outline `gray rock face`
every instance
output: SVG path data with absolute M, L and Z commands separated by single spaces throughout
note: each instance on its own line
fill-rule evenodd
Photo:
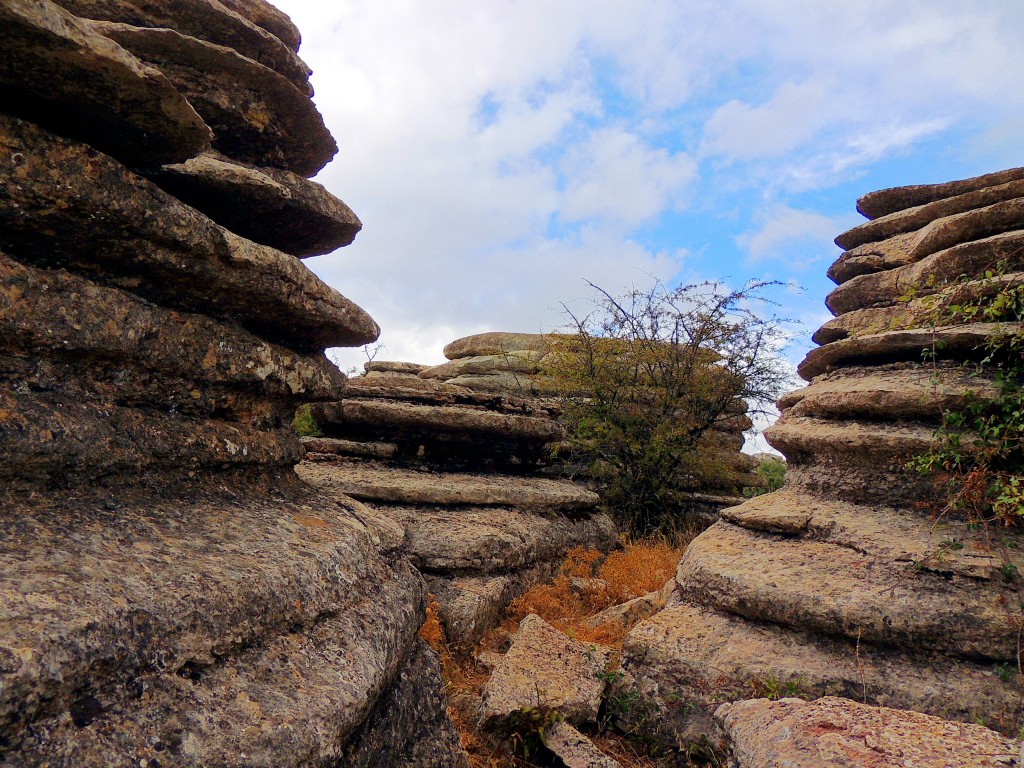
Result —
M 219 224 L 249 239 L 302 258 L 326 253 L 352 243 L 362 224 L 348 206 L 330 194 L 320 185 L 291 172 L 269 168 L 257 169 L 231 162 L 213 153 L 208 153 L 179 164 L 167 166 L 151 176 L 161 187 L 211 218 Z
M 546 729 L 542 735 L 544 745 L 550 750 L 557 755 L 567 768 L 622 768 L 620 763 L 604 754 L 588 739 L 577 730 L 564 721 L 559 720 Z
M 216 0 L 167 0 L 163 2 L 122 0 L 61 0 L 60 5 L 81 18 L 129 24 L 140 27 L 172 29 L 184 34 L 236 50 L 241 54 L 274 70 L 288 79 L 308 96 L 313 94 L 308 82 L 309 68 L 295 53 L 296 47 L 290 47 L 275 35 Z
M 598 495 L 568 480 L 536 476 L 550 460 L 549 442 L 560 440 L 565 432 L 555 419 L 557 404 L 543 399 L 469 390 L 434 378 L 420 378 L 424 365 L 375 361 L 366 366 L 368 374 L 348 381 L 341 400 L 313 405 L 312 414 L 327 438 L 306 439 L 307 456 L 297 471 L 306 481 L 326 491 L 346 494 L 364 501 L 367 516 L 377 520 L 424 575 L 437 602 L 450 644 L 467 647 L 500 622 L 503 609 L 516 597 L 555 572 L 568 551 L 577 546 L 607 550 L 616 543 L 616 531 L 609 517 L 597 513 Z
M 299 37 L 285 17 L 261 1 L 68 0 L 67 6 L 107 21 L 88 23 L 46 0 L 0 0 L 0 445 L 0 764 L 109 768 L 127 766 L 461 766 L 466 761 L 448 718 L 436 660 L 417 638 L 427 600 L 423 580 L 404 556 L 393 528 L 341 493 L 316 490 L 298 480 L 292 468 L 304 451 L 289 423 L 299 403 L 337 398 L 345 378 L 322 354 L 326 343 L 359 343 L 379 332 L 369 315 L 316 278 L 294 255 L 311 244 L 287 245 L 289 215 L 300 228 L 316 217 L 359 222 L 323 189 L 286 170 L 252 167 L 253 158 L 311 173 L 333 154 L 333 143 L 304 92 L 265 64 L 304 84 L 307 71 L 294 54 Z M 145 178 L 164 164 L 185 162 L 207 149 L 211 139 L 226 152 L 219 169 L 262 183 L 293 206 L 279 205 L 275 248 L 249 240 L 240 213 L 216 209 L 223 226 Z M 95 31 L 98 27 L 130 44 L 161 72 Z M 351 238 L 320 231 L 318 248 Z M 201 34 L 229 48 L 181 34 Z
M 905 469 L 906 460 L 934 449 L 943 414 L 992 397 L 995 372 L 984 343 L 995 335 L 1022 333 L 1020 323 L 950 320 L 942 308 L 965 299 L 983 298 L 1022 282 L 1019 242 L 1024 231 L 1024 213 L 1016 203 L 1019 170 L 936 187 L 882 192 L 869 206 L 878 218 L 836 241 L 854 249 L 887 255 L 855 274 L 844 273 L 853 250 L 841 257 L 833 274 L 844 280 L 827 301 L 837 317 L 815 336 L 823 345 L 809 353 L 798 370 L 810 385 L 781 399 L 782 417 L 765 435 L 788 459 L 785 488 L 723 511 L 721 521 L 693 541 L 678 568 L 675 594 L 666 609 L 637 626 L 623 644 L 623 666 L 640 696 L 664 708 L 664 730 L 683 740 L 723 735 L 713 709 L 724 701 L 759 695 L 837 696 L 969 722 L 981 717 L 994 729 L 1016 734 L 1024 717 L 1015 670 L 1022 613 L 1016 574 L 1024 537 L 1016 528 L 1000 530 L 1001 543 L 948 510 L 936 519 L 927 510 L 948 498 L 948 478 L 918 476 Z M 837 725 L 829 745 L 842 744 L 849 762 L 832 762 L 833 752 L 816 753 L 825 738 L 777 704 L 751 702 L 724 708 L 726 728 L 736 739 L 736 765 L 821 765 L 862 763 L 846 724 Z M 895 722 L 884 712 L 842 702 L 805 706 L 808 717 L 835 709 L 849 724 L 870 723 L 871 740 L 894 740 L 865 764 L 890 765 L 894 755 L 922 754 L 922 764 L 970 764 L 944 758 L 893 722 L 941 723 L 943 731 L 965 733 L 964 726 L 901 713 Z M 1007 273 L 991 280 L 984 275 L 1000 258 Z M 968 455 L 975 443 L 969 434 L 960 443 Z M 922 366 L 923 348 L 935 358 Z
M 0 23 L 5 31 L 0 49 L 0 91 L 5 113 L 29 117 L 61 133 L 79 138 L 129 164 L 154 164 L 183 161 L 207 147 L 213 134 L 190 104 L 158 70 L 148 66 L 114 43 L 93 31 L 87 24 L 48 0 L 4 0 L 0 5 Z

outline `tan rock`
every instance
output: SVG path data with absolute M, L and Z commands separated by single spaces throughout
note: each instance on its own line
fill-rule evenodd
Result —
M 302 258 L 327 253 L 352 242 L 362 225 L 350 208 L 319 184 L 287 171 L 270 168 L 258 169 L 232 162 L 214 153 L 206 153 L 182 164 L 165 166 L 151 177 L 164 189 L 238 235 Z
M 958 220 L 958 215 L 967 212 L 981 212 L 976 209 L 990 210 L 982 218 L 998 219 L 1007 208 L 997 208 L 996 204 L 1024 197 L 1024 177 L 1001 184 L 987 187 L 890 214 L 862 224 L 836 237 L 837 245 L 845 249 L 852 249 L 868 243 L 877 243 L 904 233 L 929 230 L 934 222 L 951 217 Z M 972 234 L 979 223 L 973 213 L 964 221 L 969 223 L 958 225 L 954 228 L 966 234 L 954 242 L 977 238 Z M 843 261 L 843 256 L 829 271 L 829 276 L 833 278 L 833 269 Z M 942 229 L 948 233 L 951 229 L 947 224 Z M 935 236 L 937 232 L 931 231 L 928 236 Z M 1017 205 L 1011 205 L 1009 210 L 1016 209 Z
M 468 336 L 449 343 L 443 350 L 444 356 L 450 360 L 472 357 L 500 355 L 512 352 L 529 351 L 542 354 L 548 352 L 551 334 L 537 334 L 502 332 L 488 332 Z
M 374 372 L 408 374 L 414 376 L 418 375 L 421 371 L 431 366 L 416 363 L 395 361 L 370 361 L 364 364 L 364 370 L 367 372 Z
M 919 711 L 949 719 L 972 722 L 979 717 L 999 717 L 1005 727 L 1012 727 L 1022 712 L 1016 681 L 1005 682 L 995 675 L 992 666 L 946 657 L 911 656 L 894 649 L 882 649 L 868 644 L 787 630 L 770 624 L 760 624 L 684 603 L 671 606 L 637 625 L 625 638 L 621 657 L 626 681 L 638 695 L 638 710 L 658 709 L 657 723 L 672 737 L 694 738 L 699 734 L 717 734 L 711 714 L 721 703 L 770 692 L 774 695 L 841 696 L 863 702 Z
M 313 95 L 308 80 L 311 69 L 294 54 L 296 49 L 290 48 L 278 38 L 216 0 L 168 0 L 154 2 L 143 0 L 60 0 L 60 4 L 80 18 L 130 24 L 139 27 L 165 28 L 235 50 L 240 54 L 271 68 L 289 80 L 307 95 Z
M 879 466 L 903 462 L 910 457 L 923 454 L 938 445 L 933 428 L 911 423 L 882 424 L 866 421 L 847 420 L 840 422 L 787 414 L 766 431 L 766 437 L 775 448 L 783 453 L 789 462 L 804 463 L 814 460 L 844 458 L 848 461 Z
M 198 487 L 181 499 L 119 487 L 116 497 L 75 490 L 74 499 L 34 499 L 31 510 L 7 498 L 0 524 L 0 608 L 5 618 L 0 640 L 0 727 L 8 759 L 24 765 L 61 764 L 71 754 L 80 766 L 128 765 L 160 743 L 166 753 L 196 765 L 238 763 L 238 734 L 245 733 L 247 758 L 261 764 L 298 765 L 326 752 L 340 753 L 366 718 L 368 706 L 398 673 L 420 622 L 424 592 L 407 565 L 378 558 L 361 524 L 333 500 L 284 485 L 241 493 L 234 482 L 231 488 Z
M 827 419 L 868 419 L 884 421 L 905 421 L 940 422 L 944 410 L 962 410 L 972 398 L 987 399 L 995 394 L 991 377 L 956 365 L 923 366 L 912 362 L 882 366 L 849 366 L 816 376 L 812 384 L 782 398 L 779 406 L 787 410 L 787 416 Z
M 302 355 L 262 340 L 238 327 L 200 315 L 159 308 L 119 289 L 105 287 L 60 270 L 46 270 L 24 265 L 0 253 L 0 326 L 7 351 L 17 350 L 32 356 L 75 362 L 84 355 L 90 357 L 82 377 L 88 377 L 89 366 L 103 365 L 119 371 L 159 372 L 166 385 L 177 378 L 206 386 L 216 385 L 278 397 L 302 395 L 314 400 L 329 397 L 344 387 L 344 377 L 324 356 Z M 161 384 L 150 382 L 151 402 L 160 402 Z
M 409 437 L 420 435 L 428 439 L 436 439 L 440 436 L 460 436 L 466 439 L 494 440 L 539 445 L 561 439 L 564 434 L 563 428 L 551 419 L 500 413 L 468 407 L 450 406 L 430 406 L 411 403 L 365 400 L 351 400 L 338 403 L 317 404 L 314 408 L 314 417 L 321 428 L 342 427 L 364 427 L 382 436 L 400 434 Z
M 419 373 L 419 378 L 447 380 L 462 376 L 500 373 L 504 372 L 530 374 L 538 372 L 543 353 L 528 351 L 513 351 L 492 355 L 478 356 L 462 358 L 425 369 Z
M 830 271 L 830 276 L 849 279 L 856 275 L 887 270 L 915 263 L 930 255 L 957 245 L 1020 229 L 1024 226 L 1024 199 L 1019 197 L 980 208 L 937 219 L 914 231 L 896 235 L 880 241 L 866 243 L 844 253 Z M 1024 191 L 1024 181 L 1017 183 Z M 901 213 L 892 215 L 898 217 L 905 215 Z M 877 222 L 870 222 L 867 226 L 872 226 Z
M 733 764 L 738 768 L 767 768 L 774 766 L 792 768 L 824 768 L 855 765 L 867 768 L 900 768 L 911 765 L 922 768 L 976 768 L 1014 765 L 1022 744 L 978 725 L 952 722 L 910 711 L 871 706 L 840 698 L 826 697 L 812 702 L 791 698 L 774 701 L 760 699 L 724 704 L 714 713 L 730 737 Z
M 315 485 L 333 488 L 356 498 L 398 504 L 418 504 L 507 506 L 535 510 L 549 509 L 554 510 L 592 509 L 599 499 L 596 494 L 570 482 L 543 478 L 507 476 L 494 474 L 472 474 L 429 472 L 353 462 L 328 465 L 317 465 L 304 468 L 303 479 Z
M 682 593 L 690 600 L 759 621 L 775 623 L 824 635 L 842 635 L 877 645 L 942 652 L 953 656 L 984 657 L 1005 661 L 1016 656 L 1017 629 L 1022 620 L 1019 603 L 1015 609 L 1011 590 L 1001 583 L 951 579 L 912 569 L 911 563 L 892 563 L 838 544 L 802 539 L 782 539 L 720 522 L 693 540 L 680 563 L 677 579 Z
M 917 262 L 878 273 L 857 276 L 837 287 L 826 298 L 826 304 L 835 316 L 873 306 L 887 306 L 902 300 L 934 294 L 961 280 L 963 275 L 979 275 L 1001 261 L 1009 273 L 1024 270 L 1024 254 L 1021 249 L 1024 242 L 1024 229 L 955 245 L 933 254 Z
M 601 646 L 582 643 L 569 638 L 532 613 L 521 622 L 519 631 L 512 645 L 484 687 L 481 708 L 481 722 L 488 728 L 499 728 L 515 724 L 515 718 L 532 710 L 548 713 L 556 713 L 572 725 L 596 720 L 605 684 L 603 675 L 612 650 Z
M 872 307 L 849 311 L 824 324 L 811 338 L 818 344 L 825 344 L 852 336 L 867 335 L 892 330 L 901 330 L 924 327 L 940 327 L 960 322 L 954 313 L 953 307 L 957 305 L 977 306 L 992 299 L 998 294 L 1024 285 L 1024 272 L 1014 272 L 1010 274 L 948 285 L 938 295 L 932 294 L 884 306 Z
M 1024 178 L 1024 168 L 1015 168 L 961 180 L 928 185 L 917 185 L 891 188 L 869 193 L 857 199 L 857 210 L 870 219 L 890 214 L 897 211 L 964 194 L 987 187 L 996 186 Z
M 994 332 L 1019 332 L 1024 329 L 1024 324 L 977 324 L 950 326 L 934 329 L 913 329 L 872 334 L 842 340 L 811 350 L 798 367 L 798 374 L 808 382 L 824 373 L 842 366 L 861 366 L 871 364 L 882 364 L 897 361 L 920 361 L 924 353 L 933 354 L 940 360 L 968 360 L 974 357 L 979 357 L 986 340 Z
M 352 456 L 389 459 L 394 457 L 398 449 L 396 445 L 391 443 L 361 442 L 333 438 L 313 437 L 303 437 L 300 441 L 308 454 L 319 454 L 331 457 L 338 456 Z
M 119 23 L 89 22 L 93 29 L 123 46 L 144 61 L 160 70 L 189 101 L 214 132 L 213 147 L 227 157 L 256 165 L 280 168 L 308 177 L 318 172 L 337 153 L 337 146 L 312 101 L 292 83 L 271 69 L 228 48 L 187 36 L 170 29 L 148 29 Z
M 558 720 L 541 731 L 541 738 L 544 745 L 560 759 L 567 768 L 621 768 L 621 764 L 603 753 L 584 735 L 563 720 Z
M 615 624 L 625 627 L 630 626 L 652 615 L 665 606 L 667 595 L 660 591 L 656 591 L 635 598 L 626 602 L 605 609 L 584 620 L 583 625 L 595 628 L 605 624 Z
M 131 165 L 149 165 L 184 161 L 208 147 L 213 134 L 183 95 L 157 70 L 148 66 L 49 0 L 3 0 L 0 4 L 0 24 L 4 29 L 4 42 L 0 49 L 0 84 L 5 112 L 24 114 L 62 134 L 79 138 Z

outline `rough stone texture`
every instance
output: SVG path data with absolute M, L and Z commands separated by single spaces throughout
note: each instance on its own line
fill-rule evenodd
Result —
M 397 446 L 389 443 L 368 443 L 332 438 L 304 437 L 300 441 L 308 454 L 327 454 L 331 456 L 352 456 L 369 457 L 385 459 L 393 458 L 397 452 Z
M 419 768 L 469 768 L 468 758 L 461 748 L 458 734 L 446 714 L 446 700 L 437 657 L 423 641 L 418 641 L 409 659 L 400 670 L 395 685 L 377 704 L 356 744 L 348 748 L 343 765 L 355 768 L 376 768 L 380 766 L 397 766 Z
M 559 720 L 544 729 L 541 735 L 544 745 L 560 759 L 567 768 L 622 768 L 620 763 L 604 754 L 585 736 L 566 722 Z
M 565 432 L 555 419 L 560 409 L 554 401 L 508 393 L 476 391 L 418 375 L 428 367 L 408 362 L 373 362 L 366 364 L 367 374 L 348 381 L 341 400 L 313 405 L 312 415 L 326 437 L 304 441 L 311 453 L 298 469 L 300 476 L 321 489 L 351 495 L 364 501 L 365 513 L 397 536 L 399 547 L 427 579 L 450 643 L 464 648 L 500 622 L 502 612 L 512 599 L 555 573 L 570 548 L 583 546 L 607 551 L 616 544 L 616 531 L 609 517 L 596 513 L 598 495 L 566 479 L 536 476 L 555 462 L 548 444 L 561 439 Z
M 293 51 L 299 51 L 301 39 L 299 31 L 287 15 L 264 0 L 222 0 L 222 4 L 275 36 L 282 41 Z
M 582 643 L 566 636 L 534 614 L 530 614 L 521 621 L 519 630 L 510 648 L 496 668 L 483 689 L 481 708 L 481 722 L 492 729 L 515 724 L 515 717 L 526 710 L 538 710 L 545 713 L 557 713 L 570 724 L 579 724 L 596 720 L 605 684 L 604 673 L 612 650 L 603 646 Z
M 625 627 L 632 625 L 648 617 L 664 607 L 667 596 L 661 592 L 651 592 L 620 604 L 605 609 L 582 622 L 587 626 L 596 627 L 606 624 L 618 624 Z
M 158 70 L 144 64 L 122 48 L 91 30 L 88 25 L 48 0 L 3 0 L 0 4 L 0 23 L 4 28 L 4 40 L 0 50 L 0 102 L 5 113 L 26 116 L 57 131 L 81 139 L 129 164 L 152 164 L 180 162 L 210 146 L 211 131 L 190 104 Z
M 1024 331 L 1019 323 L 931 321 L 948 303 L 989 295 L 1019 282 L 1024 215 L 1015 201 L 991 203 L 1021 178 L 1015 171 L 977 180 L 879 197 L 900 210 L 838 239 L 847 246 L 876 235 L 887 239 L 867 245 L 878 253 L 904 253 L 908 258 L 881 260 L 836 288 L 827 303 L 838 317 L 815 336 L 823 345 L 811 351 L 797 370 L 810 385 L 781 399 L 782 416 L 765 437 L 788 458 L 785 488 L 723 511 L 722 520 L 692 541 L 677 571 L 675 591 L 665 610 L 640 623 L 624 640 L 623 667 L 640 698 L 663 708 L 657 728 L 670 740 L 717 739 L 723 734 L 711 713 L 721 703 L 753 696 L 837 696 L 969 722 L 979 718 L 1004 733 L 1017 734 L 1024 719 L 1017 668 L 1022 617 L 1019 579 L 1024 534 L 1015 529 L 978 529 L 950 512 L 932 517 L 948 496 L 947 477 L 921 477 L 905 469 L 906 460 L 935 447 L 943 413 L 992 396 L 995 373 L 984 343 L 994 335 Z M 726 727 L 739 728 L 765 749 L 785 743 L 784 733 L 800 734 L 801 723 L 737 706 Z M 852 752 L 837 763 L 829 755 L 802 763 L 789 752 L 738 754 L 739 765 L 895 764 L 864 762 L 841 724 L 822 735 Z M 878 720 L 879 714 L 865 709 L 883 749 L 870 759 L 887 760 L 902 750 L 909 758 L 920 746 L 912 734 Z M 990 280 L 984 273 L 1003 257 L 1008 274 Z M 905 251 L 908 243 L 929 243 L 922 252 Z M 976 444 L 968 434 L 960 444 L 968 454 Z M 965 733 L 960 724 L 940 724 L 951 733 Z M 933 358 L 923 365 L 922 349 Z
M 450 360 L 491 355 L 502 355 L 506 353 L 527 351 L 541 353 L 547 352 L 550 346 L 552 334 L 537 334 L 502 332 L 487 332 L 458 339 L 446 345 L 443 351 L 444 356 Z
M 328 345 L 355 345 L 372 341 L 380 330 L 365 312 L 314 276 L 295 258 L 232 234 L 113 160 L 85 146 L 56 136 L 25 121 L 0 114 L 0 248 L 11 256 L 43 266 L 65 267 L 99 282 L 119 286 L 155 303 L 233 320 L 253 331 L 297 349 L 321 349 Z M 62 176 L 53 175 L 52 168 L 62 168 Z M 72 186 L 61 179 L 75 179 Z
M 313 176 L 337 153 L 337 146 L 312 101 L 292 83 L 274 71 L 226 47 L 212 44 L 169 29 L 152 29 L 111 22 L 89 22 L 93 28 L 126 48 L 142 60 L 158 68 L 190 102 L 214 132 L 213 147 L 228 156 L 245 162 L 289 170 L 304 176 Z
M 0 765 L 109 768 L 127 766 L 460 766 L 466 762 L 447 716 L 436 659 L 417 638 L 426 603 L 425 585 L 402 551 L 403 529 L 340 493 L 311 489 L 292 470 L 303 449 L 289 423 L 299 403 L 337 398 L 345 378 L 323 355 L 323 345 L 375 338 L 378 329 L 366 313 L 315 278 L 295 257 L 225 229 L 139 175 L 186 160 L 209 147 L 210 131 L 190 103 L 200 82 L 210 86 L 204 99 L 235 98 L 235 109 L 265 107 L 263 118 L 277 124 L 247 144 L 218 123 L 216 140 L 236 153 L 315 171 L 330 140 L 307 97 L 279 75 L 242 55 L 178 33 L 238 34 L 238 49 L 303 68 L 287 46 L 214 0 L 69 0 L 69 6 L 116 22 L 159 23 L 173 29 L 143 30 L 105 24 L 156 62 L 166 42 L 171 80 L 48 0 L 0 0 L 0 301 Z M 248 168 L 304 197 L 305 209 L 336 204 L 314 185 L 284 171 Z M 285 17 L 259 0 L 234 0 L 232 6 L 298 44 Z M 224 215 L 232 228 L 243 216 Z
M 249 239 L 302 258 L 327 253 L 352 242 L 362 225 L 349 207 L 326 191 L 322 186 L 290 172 L 271 168 L 258 169 L 235 163 L 213 153 L 207 153 L 181 164 L 165 166 L 151 177 L 164 189 L 232 231 Z
M 715 713 L 730 738 L 732 752 L 730 765 L 736 768 L 819 768 L 857 766 L 868 768 L 954 768 L 975 768 L 1016 765 L 1022 743 L 1004 737 L 982 726 L 950 722 L 914 712 L 865 705 L 845 699 L 826 697 L 813 702 L 790 698 L 774 701 L 759 699 L 722 705 Z
M 312 96 L 312 89 L 308 82 L 310 68 L 296 56 L 295 51 L 271 33 L 216 0 L 166 0 L 155 2 L 149 0 L 60 0 L 59 4 L 78 16 L 87 19 L 126 23 L 139 27 L 174 29 L 183 34 L 233 49 L 242 55 L 274 70 L 289 80 L 307 96 Z
M 513 351 L 499 354 L 462 358 L 423 370 L 419 374 L 419 378 L 447 380 L 462 376 L 501 373 L 505 372 L 531 374 L 539 372 L 542 354 L 530 351 Z
M 987 187 L 992 187 L 1013 181 L 1024 179 L 1024 168 L 1014 168 L 963 180 L 927 185 L 919 185 L 891 188 L 869 193 L 858 199 L 856 203 L 857 210 L 867 218 L 874 219 L 897 211 L 964 194 Z
M 330 485 L 355 498 L 400 504 L 509 506 L 536 510 L 567 511 L 592 509 L 599 502 L 596 494 L 570 482 L 543 478 L 517 477 L 504 475 L 430 472 L 358 462 L 339 462 L 332 466 L 312 466 L 304 469 L 307 481 L 319 486 Z

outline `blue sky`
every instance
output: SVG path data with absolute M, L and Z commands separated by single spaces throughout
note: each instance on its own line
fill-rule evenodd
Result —
M 319 275 L 370 312 L 383 328 L 381 359 L 439 362 L 445 342 L 485 330 L 552 331 L 563 322 L 559 304 L 588 298 L 587 279 L 614 292 L 658 278 L 668 283 L 723 278 L 735 286 L 749 279 L 777 279 L 790 286 L 775 292 L 783 314 L 800 320 L 786 354 L 794 364 L 810 349 L 809 335 L 829 316 L 822 302 L 830 287 L 824 271 L 838 253 L 831 238 L 862 220 L 853 207 L 858 195 L 887 186 L 937 182 L 1024 164 L 1024 1 L 953 2 L 941 0 L 633 0 L 277 0 L 304 33 L 301 54 L 314 70 L 315 99 L 342 151 L 318 178 L 362 217 L 364 230 L 349 248 L 307 262 Z M 363 361 L 359 350 L 335 354 L 342 367 Z

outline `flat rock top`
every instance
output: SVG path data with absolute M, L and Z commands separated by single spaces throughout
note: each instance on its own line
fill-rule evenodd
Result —
M 981 726 L 948 721 L 915 712 L 865 705 L 846 699 L 827 697 L 811 702 L 791 698 L 774 701 L 760 699 L 724 704 L 715 713 L 731 738 L 734 764 L 738 768 L 821 768 L 857 766 L 864 768 L 974 768 L 1015 765 L 1022 744 Z
M 0 47 L 0 82 L 5 112 L 29 106 L 32 118 L 60 132 L 82 139 L 130 164 L 153 164 L 183 161 L 207 148 L 212 137 L 211 131 L 182 94 L 160 73 L 49 0 L 5 0 L 0 3 L 0 25 L 3 29 L 3 43 Z
M 447 359 L 454 360 L 469 357 L 495 355 L 512 352 L 530 351 L 543 353 L 549 350 L 552 334 L 537 334 L 506 332 L 486 332 L 457 339 L 445 346 L 443 353 Z
M 605 685 L 603 675 L 612 650 L 600 645 L 582 643 L 570 638 L 542 620 L 538 615 L 530 614 L 521 622 L 519 631 L 510 649 L 498 664 L 483 690 L 481 720 L 492 727 L 510 723 L 517 714 L 526 710 L 560 713 L 567 722 L 574 724 L 595 721 Z
M 957 181 L 953 181 L 929 185 L 918 185 L 884 189 L 866 194 L 857 200 L 857 210 L 866 217 L 873 219 L 901 210 L 991 186 L 997 185 L 1024 178 L 1024 168 L 1014 168 Z
M 330 464 L 302 465 L 302 478 L 318 487 L 331 488 L 360 499 L 398 503 L 452 505 L 506 506 L 533 509 L 588 509 L 597 506 L 598 495 L 569 481 L 519 476 L 429 472 L 357 462 L 338 462 Z

